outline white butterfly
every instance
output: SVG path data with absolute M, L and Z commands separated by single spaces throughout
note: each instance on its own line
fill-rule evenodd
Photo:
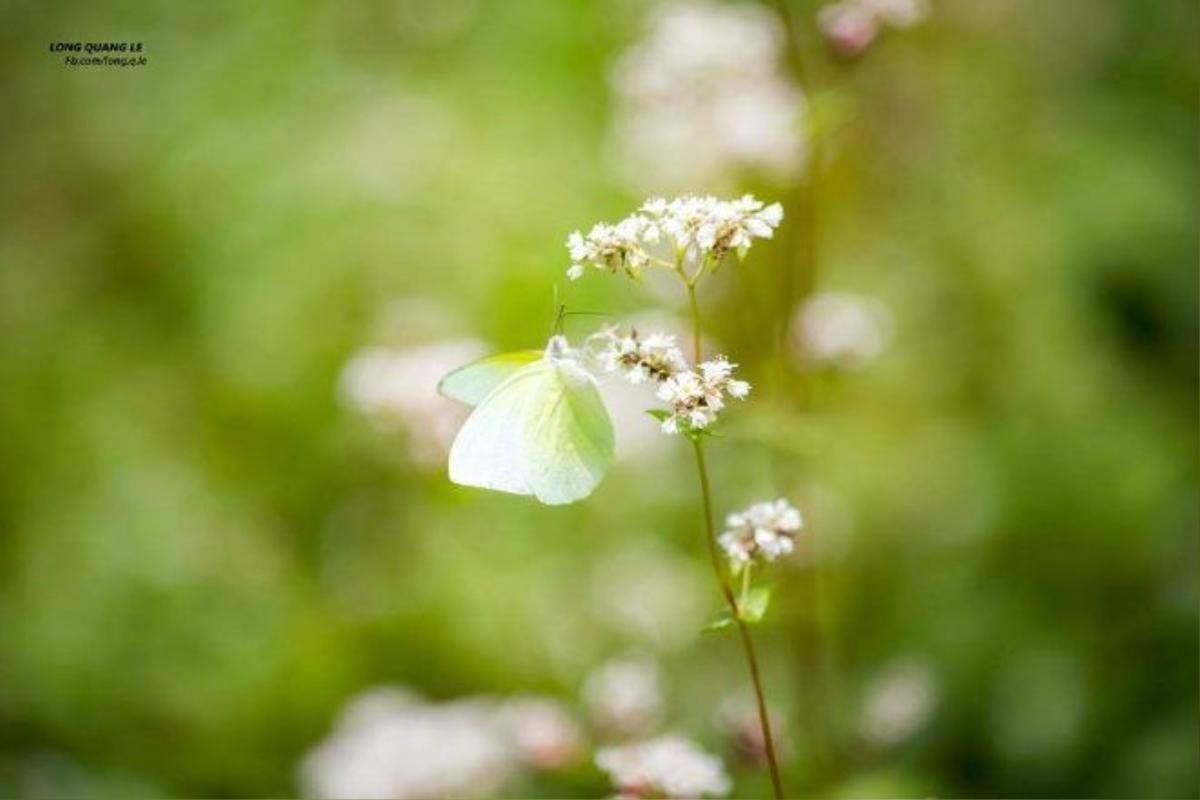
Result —
M 449 458 L 449 479 L 459 484 L 536 497 L 540 502 L 554 505 L 572 503 L 591 494 L 613 461 L 614 439 L 610 418 L 597 390 L 595 380 L 561 336 L 553 336 L 544 351 L 522 351 L 487 357 L 447 374 L 438 385 L 439 393 L 475 407 L 454 441 Z

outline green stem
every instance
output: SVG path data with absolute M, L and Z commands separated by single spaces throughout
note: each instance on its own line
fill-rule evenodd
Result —
M 698 366 L 702 359 L 702 351 L 701 342 L 702 338 L 700 317 L 695 288 L 691 283 L 687 283 L 687 294 L 689 302 L 692 322 L 693 354 L 693 363 Z
M 760 726 L 764 742 L 775 798 L 781 800 L 785 797 L 756 653 L 748 626 L 741 616 L 738 604 L 730 581 L 723 567 L 718 547 L 712 509 L 712 493 L 702 441 L 693 437 L 692 442 L 701 490 L 707 549 L 717 582 L 739 633 L 755 693 Z M 696 364 L 701 360 L 701 328 L 699 311 L 693 283 L 686 282 L 693 327 L 693 349 Z
M 775 797 L 780 800 L 785 796 L 765 699 L 765 695 L 756 653 L 748 626 L 742 618 L 730 583 L 722 567 L 716 541 L 716 533 L 713 519 L 710 483 L 702 443 L 694 438 L 693 445 L 701 489 L 706 530 L 706 541 L 711 563 L 723 596 L 729 608 L 730 614 L 738 630 L 749 669 L 755 694 L 760 726 L 763 738 Z

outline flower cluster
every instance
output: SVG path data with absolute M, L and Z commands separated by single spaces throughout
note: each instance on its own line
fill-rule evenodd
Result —
M 591 337 L 592 341 L 601 343 L 602 347 L 599 357 L 602 367 L 609 372 L 619 372 L 633 384 L 640 384 L 650 380 L 661 382 L 680 372 L 689 369 L 681 350 L 676 346 L 674 336 L 660 332 L 651 334 L 643 340 L 635 329 L 622 337 L 614 325 Z
M 657 397 L 669 406 L 660 418 L 663 432 L 671 434 L 703 429 L 711 425 L 725 405 L 726 396 L 744 400 L 751 388 L 749 382 L 732 378 L 735 365 L 722 355 L 702 363 L 692 370 L 670 334 L 654 333 L 642 340 L 635 331 L 623 336 L 614 328 L 608 328 L 592 337 L 591 341 L 600 343 L 598 358 L 605 370 L 622 373 L 630 382 L 636 384 L 653 381 L 657 384 Z
M 642 244 L 650 240 L 650 229 L 645 218 L 638 215 L 633 215 L 614 225 L 597 223 L 586 236 L 577 230 L 568 236 L 567 247 L 572 264 L 567 273 L 573 281 L 583 275 L 584 264 L 589 264 L 598 269 L 614 272 L 623 271 L 635 278 L 650 259 Z
M 566 274 L 573 280 L 581 276 L 588 265 L 602 271 L 623 272 L 636 278 L 645 266 L 651 264 L 672 267 L 672 261 L 664 260 L 663 255 L 690 265 L 716 264 L 732 250 L 744 257 L 755 238 L 770 238 L 784 215 L 779 202 L 766 206 L 751 195 L 727 201 L 711 196 L 687 195 L 668 201 L 659 197 L 649 200 L 635 213 L 615 224 L 599 223 L 586 236 L 577 230 L 568 237 L 567 248 L 572 263 Z
M 505 738 L 497 729 L 490 705 L 470 698 L 445 704 L 430 704 L 401 689 L 379 688 L 359 696 L 349 704 L 331 735 L 307 755 L 299 772 L 304 795 L 324 800 L 401 797 L 425 798 L 476 797 L 494 795 L 511 779 L 516 766 Z
M 864 52 L 877 37 L 882 27 L 907 28 L 919 23 L 929 12 L 926 0 L 840 0 L 821 8 L 818 14 L 818 24 L 830 47 L 839 54 L 848 57 L 855 57 Z
M 673 0 L 657 4 L 651 15 L 646 35 L 626 52 L 616 64 L 611 77 L 615 98 L 613 149 L 617 163 L 633 186 L 718 188 L 736 183 L 748 171 L 770 178 L 791 178 L 805 165 L 804 125 L 805 102 L 803 93 L 787 75 L 783 59 L 786 34 L 778 16 L 769 9 L 754 3 L 722 3 L 709 0 Z
M 690 370 L 676 374 L 659 385 L 657 396 L 671 407 L 671 415 L 662 421 L 662 430 L 667 433 L 676 433 L 681 430 L 704 429 L 714 422 L 719 411 L 725 406 L 725 395 L 743 400 L 750 392 L 750 384 L 745 381 L 732 379 L 732 371 L 737 366 L 721 356 L 700 364 L 698 373 Z
M 720 759 L 707 753 L 685 738 L 675 735 L 666 735 L 640 743 L 601 749 L 595 759 L 597 766 L 608 774 L 622 797 L 634 797 L 699 798 L 707 796 L 722 796 L 730 792 L 731 782 Z
M 554 770 L 575 762 L 583 754 L 583 734 L 566 708 L 551 698 L 527 696 L 502 700 L 485 696 L 473 696 L 442 703 L 430 702 L 401 687 L 376 687 L 353 698 L 343 710 L 332 732 L 305 756 L 298 775 L 304 796 L 329 800 L 348 798 L 474 798 L 495 796 L 526 770 Z
M 644 735 L 651 731 L 659 721 L 662 714 L 663 697 L 658 669 L 652 661 L 634 658 L 609 661 L 588 675 L 583 694 L 591 719 L 603 735 L 618 737 Z
M 784 499 L 757 503 L 741 511 L 727 515 L 725 532 L 717 540 L 736 568 L 758 560 L 773 561 L 792 552 L 794 548 L 794 537 L 801 529 L 803 524 L 800 512 Z

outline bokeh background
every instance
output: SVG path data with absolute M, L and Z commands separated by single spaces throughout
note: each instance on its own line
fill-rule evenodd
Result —
M 620 402 L 621 460 L 591 499 L 563 509 L 448 484 L 442 458 L 462 413 L 431 392 L 439 373 L 482 352 L 540 346 L 550 328 L 554 286 L 570 307 L 675 325 L 681 297 L 595 273 L 567 283 L 566 234 L 631 212 L 646 196 L 689 190 L 783 201 L 781 234 L 718 279 L 701 298 L 712 349 L 728 352 L 756 386 L 711 446 L 718 514 L 770 496 L 790 497 L 807 520 L 795 558 L 774 569 L 775 602 L 758 634 L 792 792 L 808 796 L 1195 796 L 1198 786 L 1197 219 L 1199 12 L 1186 0 L 937 0 L 907 20 L 795 0 L 733 11 L 723 35 L 662 20 L 703 18 L 631 0 L 551 2 L 40 2 L 14 1 L 0 14 L 0 695 L 0 795 L 35 797 L 321 795 L 321 769 L 388 769 L 353 753 L 312 760 L 352 698 L 382 685 L 428 712 L 448 773 L 472 776 L 461 742 L 514 698 L 542 698 L 556 755 L 462 787 L 394 792 L 599 797 L 612 790 L 592 760 L 610 690 L 644 713 L 640 731 L 680 731 L 726 762 L 739 797 L 767 791 L 744 730 L 745 669 L 733 639 L 699 631 L 721 606 L 701 547 L 694 477 L 685 447 Z M 139 69 L 67 68 L 48 43 L 143 40 L 150 64 Z M 715 88 L 672 89 L 670 78 L 700 67 Z M 393 765 L 429 754 L 400 748 L 373 756 Z M 570 319 L 572 337 L 587 335 L 597 318 Z

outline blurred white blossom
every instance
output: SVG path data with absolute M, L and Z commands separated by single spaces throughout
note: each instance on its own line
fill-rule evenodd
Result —
M 718 538 L 719 543 L 736 568 L 757 560 L 771 562 L 794 551 L 794 536 L 803 528 L 800 512 L 783 498 L 774 501 L 756 503 L 741 511 L 729 514 L 726 519 L 726 529 Z
M 716 713 L 715 722 L 727 739 L 730 748 L 740 760 L 758 767 L 768 764 L 768 754 L 754 697 L 745 691 L 728 695 L 721 703 Z M 770 713 L 770 720 L 775 747 L 782 757 L 786 754 L 786 742 L 782 721 L 776 713 Z
M 506 700 L 500 707 L 498 717 L 502 728 L 511 738 L 525 762 L 531 767 L 541 770 L 561 768 L 578 760 L 583 752 L 583 736 L 575 720 L 561 703 L 546 697 L 522 696 Z
M 654 728 L 661 718 L 663 701 L 658 670 L 654 663 L 645 659 L 627 658 L 607 662 L 588 676 L 584 686 L 584 700 L 594 724 L 602 734 L 612 737 L 626 737 L 644 735 Z
M 928 14 L 928 0 L 841 0 L 824 6 L 818 12 L 818 26 L 832 49 L 840 55 L 854 57 L 864 52 L 874 41 L 884 26 L 904 29 L 912 26 L 923 20 Z
M 651 797 L 684 798 L 717 797 L 727 795 L 731 788 L 731 781 L 720 759 L 706 752 L 689 740 L 677 735 L 665 735 L 648 741 L 600 750 L 595 759 L 597 766 L 606 773 L 622 797 Z
M 347 405 L 383 428 L 402 427 L 408 435 L 412 454 L 419 463 L 428 466 L 441 466 L 457 431 L 468 411 L 440 396 L 436 389 L 438 380 L 449 371 L 482 355 L 486 349 L 481 342 L 471 339 L 453 339 L 425 345 L 403 348 L 370 347 L 356 354 L 344 368 L 340 378 L 340 395 Z
M 657 6 L 650 18 L 646 35 L 620 58 L 610 76 L 616 99 L 613 133 L 614 155 L 633 185 L 677 189 L 695 187 L 724 188 L 748 170 L 776 180 L 794 176 L 804 166 L 804 96 L 784 70 L 785 31 L 773 11 L 753 3 L 721 3 L 708 0 L 678 0 Z
M 880 355 L 886 348 L 891 337 L 892 317 L 886 306 L 876 299 L 856 294 L 830 291 L 816 294 L 803 303 L 793 317 L 791 328 L 792 341 L 800 357 L 808 364 L 824 365 L 847 369 L 859 369 Z
M 331 735 L 306 756 L 300 768 L 300 780 L 305 796 L 332 799 L 346 798 L 438 800 L 442 798 L 478 798 L 494 796 L 511 777 L 518 763 L 496 719 L 494 707 L 487 701 L 467 699 L 444 704 L 428 704 L 403 691 L 376 689 L 352 700 Z
M 884 747 L 896 745 L 916 733 L 930 717 L 938 699 L 937 687 L 931 670 L 924 664 L 916 660 L 904 659 L 885 666 L 868 685 L 861 710 L 860 731 L 864 739 L 872 745 Z
M 660 198 L 651 198 L 635 213 L 614 224 L 597 223 L 585 237 L 579 230 L 570 234 L 566 244 L 571 263 L 567 273 L 571 280 L 581 277 L 587 267 L 614 273 L 621 272 L 637 279 L 648 265 L 673 269 L 677 253 L 683 256 L 685 266 L 695 267 L 704 263 L 714 265 L 732 251 L 744 258 L 755 238 L 770 238 L 784 216 L 780 203 L 766 205 L 751 195 L 732 200 L 721 200 L 713 196 L 684 195 L 670 201 Z
M 434 800 L 445 798 L 494 798 L 523 769 L 542 770 L 557 769 L 578 761 L 584 753 L 584 739 L 577 724 L 563 704 L 546 697 L 520 696 L 505 700 L 480 696 L 433 704 L 400 687 L 377 687 L 349 700 L 331 734 L 306 755 L 298 772 L 304 796 L 319 798 L 366 798 Z

